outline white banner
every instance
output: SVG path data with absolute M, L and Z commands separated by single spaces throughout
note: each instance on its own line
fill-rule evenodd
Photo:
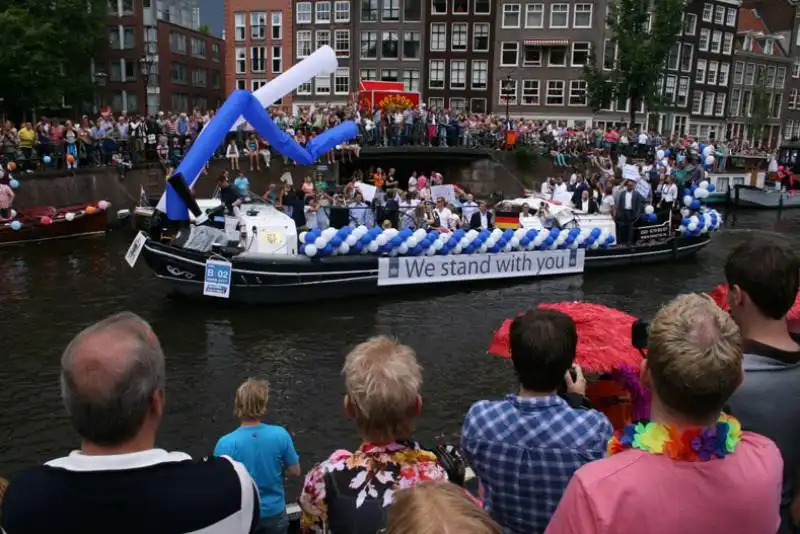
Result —
M 452 184 L 445 184 L 447 185 L 430 186 L 431 197 L 434 201 L 440 197 L 444 198 L 446 203 L 454 203 L 456 199 L 455 191 Z
M 581 249 L 529 251 L 507 253 L 435 256 L 398 257 L 380 258 L 379 263 L 378 286 L 386 286 L 450 282 L 460 281 L 545 276 L 582 273 L 584 269 L 585 257 L 585 250 Z

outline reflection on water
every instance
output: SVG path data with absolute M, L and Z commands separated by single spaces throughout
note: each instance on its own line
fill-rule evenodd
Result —
M 337 448 L 356 444 L 352 425 L 342 416 L 340 367 L 349 348 L 366 337 L 380 333 L 394 335 L 415 348 L 424 367 L 425 406 L 418 433 L 423 442 L 457 434 L 465 411 L 478 398 L 499 397 L 515 387 L 509 363 L 485 354 L 493 331 L 505 318 L 542 302 L 586 299 L 622 309 L 637 316 L 650 316 L 659 304 L 683 291 L 706 291 L 723 279 L 722 268 L 729 248 L 753 233 L 774 233 L 796 243 L 793 232 L 800 222 L 800 213 L 742 212 L 728 215 L 725 229 L 693 262 L 594 273 L 590 275 L 537 281 L 499 288 L 454 292 L 431 286 L 415 288 L 409 298 L 381 298 L 242 309 L 176 302 L 163 295 L 163 287 L 141 264 L 130 270 L 122 258 L 131 236 L 112 235 L 104 238 L 4 249 L 0 254 L 0 298 L 3 302 L 0 335 L 4 347 L 0 369 L 0 405 L 4 419 L 0 429 L 0 470 L 9 475 L 26 466 L 63 454 L 78 444 L 60 405 L 58 385 L 59 355 L 74 333 L 104 316 L 127 308 L 151 321 L 167 352 L 168 391 L 167 410 L 159 444 L 198 456 L 209 455 L 217 438 L 236 424 L 231 412 L 235 388 L 248 376 L 266 376 L 271 383 L 270 419 L 290 429 L 305 467 Z

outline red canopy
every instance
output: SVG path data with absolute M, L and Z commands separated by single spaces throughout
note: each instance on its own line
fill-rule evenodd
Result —
M 359 91 L 404 91 L 404 82 L 372 81 L 374 80 L 361 80 L 359 84 Z
M 578 343 L 576 361 L 588 373 L 608 373 L 625 368 L 639 369 L 642 357 L 638 350 L 632 346 L 631 335 L 631 327 L 636 318 L 621 311 L 597 304 L 582 302 L 566 302 L 568 303 L 541 304 L 539 308 L 561 311 L 572 318 L 576 325 L 578 336 Z M 509 335 L 512 319 L 507 319 L 495 333 L 488 351 L 490 354 L 510 359 Z

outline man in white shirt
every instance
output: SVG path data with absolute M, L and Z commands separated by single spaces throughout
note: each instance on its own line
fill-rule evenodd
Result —
M 475 202 L 472 194 L 467 194 L 467 200 L 461 205 L 462 215 L 463 221 L 468 224 L 470 223 L 473 214 L 478 211 L 478 203 Z
M 638 151 L 639 157 L 643 158 L 647 156 L 648 146 L 648 137 L 646 133 L 642 129 L 638 136 Z

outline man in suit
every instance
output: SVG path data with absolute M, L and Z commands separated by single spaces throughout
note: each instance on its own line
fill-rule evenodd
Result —
M 478 211 L 472 214 L 470 221 L 470 229 L 479 230 L 494 230 L 494 217 L 491 212 L 488 211 L 486 202 L 482 201 L 479 204 Z
M 633 245 L 634 237 L 634 226 L 644 212 L 645 200 L 635 189 L 635 182 L 629 179 L 625 181 L 623 189 L 618 193 L 615 199 L 615 204 L 617 208 L 615 217 L 617 229 L 617 237 L 619 242 L 629 245 Z

